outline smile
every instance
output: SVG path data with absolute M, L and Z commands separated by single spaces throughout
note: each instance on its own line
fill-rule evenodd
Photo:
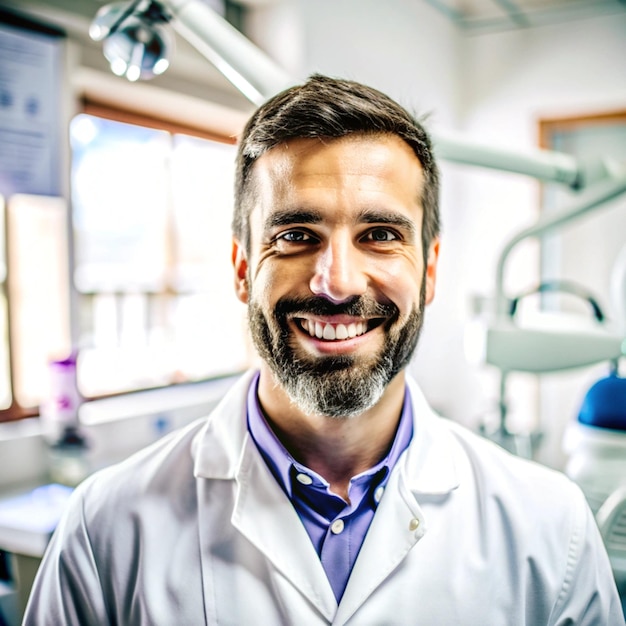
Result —
M 300 329 L 307 333 L 312 337 L 329 341 L 342 341 L 354 338 L 362 335 L 371 330 L 382 323 L 383 319 L 369 320 L 363 320 L 346 323 L 331 323 L 304 318 L 297 318 L 296 322 Z

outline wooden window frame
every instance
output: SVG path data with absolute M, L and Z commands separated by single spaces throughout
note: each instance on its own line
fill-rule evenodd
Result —
M 541 149 L 553 150 L 552 137 L 555 132 L 561 132 L 594 125 L 612 124 L 618 122 L 626 122 L 626 109 L 617 109 L 617 110 L 594 114 L 549 118 L 539 120 L 539 145 Z

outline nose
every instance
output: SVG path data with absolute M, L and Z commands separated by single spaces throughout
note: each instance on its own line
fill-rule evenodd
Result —
M 366 292 L 368 284 L 366 269 L 364 265 L 365 261 L 348 234 L 336 234 L 321 248 L 316 258 L 314 273 L 310 282 L 310 288 L 313 294 L 324 297 L 335 303 L 344 302 L 356 296 L 362 295 Z

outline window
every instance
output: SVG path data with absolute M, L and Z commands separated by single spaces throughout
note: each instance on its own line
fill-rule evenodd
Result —
M 64 356 L 71 350 L 69 305 L 67 204 L 61 199 L 35 195 L 13 194 L 6 203 L 1 201 L 0 274 L 1 287 L 0 294 L 0 420 L 33 414 L 32 408 L 39 404 L 47 381 L 47 363 L 49 359 Z
M 607 310 L 613 299 L 610 286 L 610 279 L 619 254 L 625 245 L 626 217 L 624 210 L 624 197 L 612 201 L 542 238 L 542 281 L 557 278 L 574 283 L 579 283 L 598 297 L 609 318 L 614 318 L 614 313 Z M 621 171 L 626 163 L 626 111 L 622 110 L 593 115 L 540 120 L 540 147 L 573 155 L 582 163 L 589 166 L 603 160 L 608 171 Z M 552 185 L 546 185 L 543 190 L 542 209 L 546 213 L 565 210 L 577 197 L 578 193 Z M 551 294 L 543 298 L 544 304 L 552 308 L 568 310 L 574 308 L 582 313 L 588 313 L 588 307 L 582 308 L 581 303 L 571 298 L 564 299 Z M 594 176 L 594 168 L 590 168 L 590 174 Z
M 74 281 L 78 294 L 80 359 L 78 367 L 79 389 L 89 397 L 233 373 L 245 367 L 246 358 L 243 310 L 235 298 L 230 260 L 230 232 L 235 146 L 205 139 L 148 128 L 83 114 L 76 117 L 71 124 L 72 160 L 72 200 L 74 235 Z
M 248 364 L 244 307 L 235 299 L 230 254 L 235 146 L 182 132 L 138 125 L 85 113 L 76 116 L 71 123 L 71 211 L 63 199 L 17 194 L 0 203 L 0 361 L 0 420 L 35 414 L 47 391 L 47 362 L 77 350 L 79 391 L 88 398 L 216 377 L 242 371 Z
M 0 199 L 0 421 L 32 414 L 41 394 L 41 388 L 46 376 L 46 360 L 69 349 L 70 325 L 69 317 L 68 212 L 66 203 L 59 199 L 60 175 L 63 138 L 60 123 L 60 83 L 64 53 L 64 36 L 60 31 L 4 9 L 0 9 L 0 191 L 3 195 Z

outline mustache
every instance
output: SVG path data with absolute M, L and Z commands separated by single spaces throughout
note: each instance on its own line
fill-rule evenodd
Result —
M 323 297 L 311 296 L 296 298 L 284 297 L 278 300 L 275 306 L 275 314 L 278 318 L 285 319 L 290 316 L 296 316 L 300 314 L 307 314 L 327 316 L 338 315 L 345 315 L 357 317 L 381 317 L 394 320 L 399 314 L 399 308 L 394 303 L 381 303 L 371 298 L 363 296 L 356 296 L 342 303 L 334 303 Z

